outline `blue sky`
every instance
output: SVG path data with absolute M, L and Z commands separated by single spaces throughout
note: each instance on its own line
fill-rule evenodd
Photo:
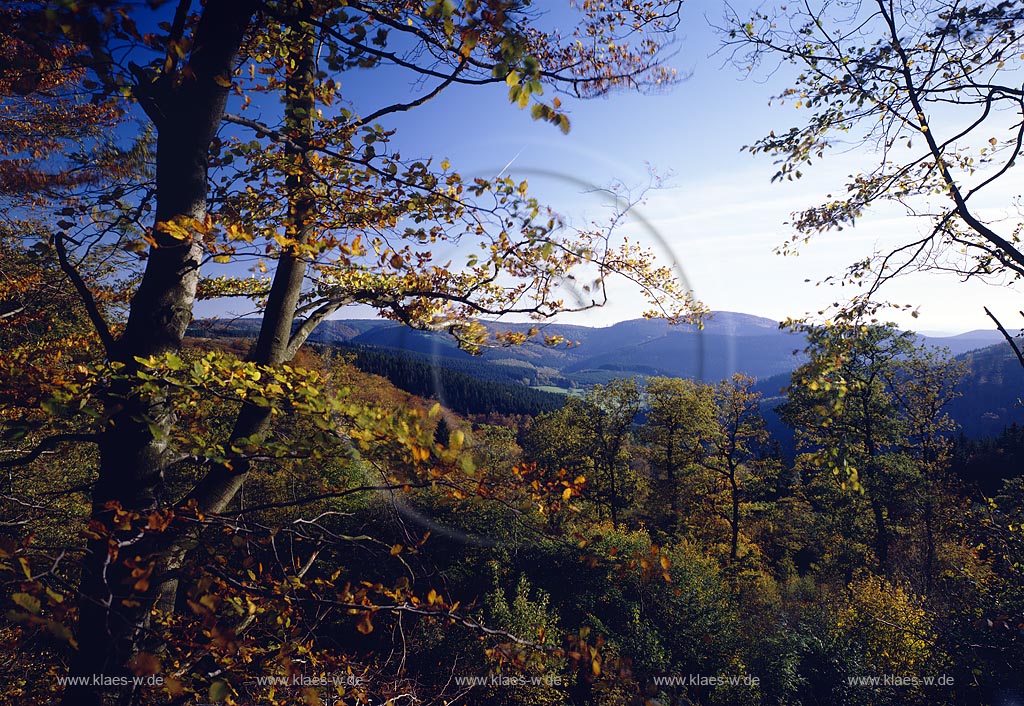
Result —
M 634 224 L 625 231 L 678 265 L 699 298 L 712 309 L 739 311 L 777 319 L 809 313 L 854 294 L 852 290 L 815 284 L 886 244 L 915 233 L 919 225 L 896 210 L 869 214 L 852 229 L 817 236 L 796 258 L 776 256 L 772 251 L 793 233 L 785 224 L 794 210 L 815 204 L 824 194 L 841 189 L 844 177 L 870 162 L 872 155 L 864 150 L 830 157 L 806 171 L 804 178 L 794 183 L 770 184 L 775 169 L 769 157 L 752 157 L 739 149 L 771 131 L 798 125 L 808 115 L 789 106 L 768 107 L 769 98 L 786 86 L 787 71 L 746 79 L 717 52 L 719 40 L 709 23 L 720 21 L 721 4 L 710 2 L 687 2 L 672 65 L 689 77 L 663 93 L 647 95 L 621 93 L 592 101 L 566 101 L 573 123 L 568 136 L 509 104 L 504 87 L 453 88 L 430 103 L 381 123 L 399 129 L 394 141 L 405 157 L 445 156 L 465 175 L 491 175 L 508 165 L 510 175 L 529 179 L 532 192 L 574 220 L 601 216 L 604 207 L 597 197 L 581 192 L 579 181 L 601 186 L 615 180 L 638 185 L 646 182 L 648 165 L 670 176 L 666 187 L 652 193 L 638 211 L 655 228 L 658 237 Z M 955 276 L 921 273 L 893 282 L 882 293 L 887 300 L 919 307 L 920 317 L 892 314 L 898 324 L 921 331 L 952 333 L 991 326 L 981 307 L 987 305 L 1016 327 L 1017 293 L 1008 287 L 959 282 Z M 393 98 L 407 98 L 415 88 L 404 75 L 375 71 L 343 77 L 342 91 L 364 115 Z M 612 288 L 613 302 L 605 309 L 563 319 L 568 322 L 599 326 L 638 316 L 644 305 L 627 286 Z M 994 194 L 993 208 L 1010 206 L 1012 193 Z M 349 309 L 340 313 L 342 319 L 360 314 Z

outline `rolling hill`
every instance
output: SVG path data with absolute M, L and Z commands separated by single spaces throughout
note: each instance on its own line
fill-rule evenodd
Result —
M 703 331 L 692 325 L 671 326 L 660 320 L 631 319 L 602 328 L 560 324 L 542 326 L 542 333 L 562 336 L 571 345 L 548 346 L 533 340 L 519 346 L 489 348 L 478 357 L 459 350 L 452 338 L 443 334 L 415 331 L 399 323 L 380 320 L 340 320 L 324 322 L 311 339 L 314 343 L 337 344 L 416 353 L 447 367 L 457 367 L 485 379 L 507 379 L 513 370 L 516 381 L 533 386 L 578 387 L 629 375 L 665 375 L 718 380 L 740 371 L 761 379 L 788 372 L 803 363 L 803 335 L 779 329 L 777 321 L 736 312 L 718 312 L 706 322 Z M 956 355 L 1001 342 L 996 331 L 975 331 L 951 337 L 925 338 L 928 344 L 947 347 Z M 194 335 L 253 337 L 259 322 L 255 318 L 226 321 L 198 322 L 192 326 Z M 491 325 L 494 330 L 527 331 L 529 324 Z M 501 371 L 480 362 L 502 366 Z
M 526 397 L 504 387 L 513 386 L 568 390 L 623 377 L 674 376 L 716 381 L 740 371 L 758 378 L 769 420 L 777 433 L 786 436 L 770 410 L 779 403 L 790 372 L 805 361 L 803 335 L 780 329 L 777 321 L 736 312 L 716 312 L 701 330 L 691 325 L 671 326 L 660 320 L 634 319 L 599 328 L 554 323 L 541 328 L 544 334 L 563 336 L 570 344 L 550 347 L 532 339 L 524 345 L 489 348 L 477 357 L 460 350 L 449 335 L 416 331 L 396 322 L 368 319 L 326 321 L 311 338 L 312 343 L 347 348 L 367 371 L 389 375 L 394 383 L 417 394 L 476 400 L 455 406 L 477 409 L 484 400 L 503 399 L 503 411 L 524 404 L 530 414 L 551 407 L 552 397 L 544 395 Z M 944 347 L 968 362 L 969 371 L 961 389 L 965 392 L 950 409 L 968 437 L 994 435 L 1011 423 L 1024 423 L 1024 408 L 1017 401 L 1018 394 L 1024 395 L 1024 372 L 998 332 L 981 330 L 948 337 L 921 337 L 927 345 Z M 206 337 L 254 337 L 259 323 L 257 318 L 196 322 L 189 333 Z M 493 324 L 493 330 L 527 331 L 529 324 Z M 473 380 L 481 382 L 474 391 Z

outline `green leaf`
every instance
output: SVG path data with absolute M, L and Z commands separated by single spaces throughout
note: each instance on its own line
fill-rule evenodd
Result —
M 31 614 L 38 614 L 41 607 L 41 603 L 39 599 L 30 594 L 20 592 L 12 594 L 11 598 L 16 604 Z
M 184 363 L 180 357 L 172 353 L 168 353 L 166 356 L 166 365 L 168 369 L 176 371 L 180 370 L 184 367 Z
M 448 444 L 451 449 L 458 450 L 462 448 L 465 438 L 465 434 L 460 430 L 454 430 L 449 436 L 449 440 Z
M 226 681 L 222 680 L 216 680 L 209 686 L 208 696 L 211 702 L 223 702 L 230 694 L 230 687 Z
M 53 635 L 60 640 L 67 643 L 73 648 L 77 648 L 77 643 L 74 638 L 73 634 L 69 628 L 60 622 L 52 620 L 46 620 L 46 629 Z

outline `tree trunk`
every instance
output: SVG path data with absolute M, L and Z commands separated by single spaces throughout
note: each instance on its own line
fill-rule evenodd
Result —
M 609 504 L 610 510 L 610 515 L 613 527 L 613 530 L 618 529 L 618 493 L 616 479 L 616 471 L 614 461 L 609 464 L 610 490 Z
M 871 493 L 871 505 L 873 513 L 876 531 L 875 536 L 875 551 L 879 566 L 880 572 L 885 573 L 888 567 L 889 557 L 889 538 L 888 529 L 885 517 L 884 508 L 880 500 L 876 499 L 875 493 Z
M 925 573 L 925 584 L 926 594 L 931 592 L 935 568 L 935 552 L 934 519 L 934 508 L 932 498 L 930 497 L 926 500 L 924 513 L 926 542 Z
M 141 395 L 127 382 L 112 388 L 106 401 L 110 420 L 100 440 L 100 472 L 93 493 L 91 520 L 97 536 L 88 542 L 79 589 L 78 649 L 71 662 L 70 674 L 86 682 L 66 688 L 62 702 L 66 706 L 104 706 L 129 703 L 133 697 L 128 663 L 139 650 L 155 598 L 155 586 L 132 576 L 132 569 L 158 563 L 161 537 L 125 526 L 117 508 L 145 517 L 160 502 L 166 462 L 166 435 L 174 421 L 173 412 L 159 395 Z M 231 75 L 235 56 L 253 12 L 250 3 L 234 0 L 210 0 L 204 8 L 188 63 L 193 75 L 175 86 L 170 75 L 139 87 L 140 100 L 158 128 L 156 181 L 157 187 L 156 224 L 192 218 L 201 223 L 206 219 L 208 158 L 210 145 L 225 111 L 228 89 L 217 82 Z M 130 373 L 137 368 L 136 358 L 178 350 L 191 318 L 203 248 L 200 238 L 176 239 L 156 226 L 143 279 L 132 301 L 127 325 L 113 355 Z
M 880 572 L 884 574 L 887 570 L 889 561 L 889 536 L 884 507 L 881 497 L 882 491 L 878 458 L 880 451 L 875 440 L 873 419 L 868 395 L 862 395 L 862 408 L 864 417 L 865 429 L 864 433 L 867 458 L 864 481 L 870 487 L 866 487 L 872 510 L 875 527 L 875 552 Z M 868 390 L 871 386 L 869 381 Z
M 675 447 L 675 438 L 676 428 L 674 424 L 671 424 L 668 429 L 668 441 L 666 447 L 666 473 L 669 498 L 669 513 L 670 515 L 669 526 L 673 531 L 678 531 L 679 525 L 679 519 L 678 496 L 679 490 L 676 483 L 676 472 L 674 455 Z
M 298 242 L 298 246 L 286 246 L 279 257 L 258 338 L 248 357 L 250 361 L 267 365 L 279 365 L 291 358 L 290 345 L 297 305 L 307 267 L 308 254 L 302 248 L 310 239 L 315 208 L 315 202 L 311 192 L 312 176 L 305 160 L 303 145 L 307 145 L 312 138 L 315 103 L 315 37 L 312 28 L 297 21 L 295 30 L 305 29 L 299 44 L 293 48 L 289 60 L 295 62 L 295 68 L 287 75 L 285 103 L 285 128 L 289 141 L 285 147 L 285 153 L 292 165 L 285 182 L 288 198 L 288 218 L 285 236 Z M 216 513 L 222 511 L 241 487 L 249 467 L 248 461 L 241 459 L 230 467 L 217 466 L 203 480 L 193 494 L 204 512 Z M 266 432 L 270 416 L 269 409 L 251 404 L 244 404 L 231 435 L 232 441 L 248 437 L 262 437 Z
M 301 248 L 310 241 L 315 205 L 311 190 L 312 178 L 302 150 L 312 138 L 315 103 L 315 35 L 307 25 L 299 44 L 292 48 L 289 58 L 295 65 L 286 78 L 285 127 L 288 140 L 284 150 L 291 168 L 285 182 L 288 198 L 288 217 L 285 236 L 296 241 L 299 245 L 285 247 L 279 257 L 257 340 L 247 357 L 250 361 L 267 365 L 280 365 L 292 357 L 290 346 L 298 301 L 307 267 L 308 256 Z M 237 458 L 230 464 L 216 464 L 190 494 L 200 512 L 217 514 L 224 510 L 242 487 L 251 465 L 246 458 Z M 257 439 L 265 437 L 271 417 L 269 408 L 243 403 L 230 437 L 231 443 L 244 438 Z M 160 609 L 169 610 L 182 603 L 178 588 L 178 572 L 185 563 L 186 548 L 178 546 L 171 550 L 168 560 L 169 578 L 161 586 L 159 603 Z M 300 21 L 295 21 L 296 35 L 304 28 Z
M 736 469 L 732 468 L 729 476 L 732 508 L 730 525 L 731 533 L 730 558 L 730 563 L 735 563 L 738 555 L 739 516 L 740 500 L 739 487 L 736 478 Z

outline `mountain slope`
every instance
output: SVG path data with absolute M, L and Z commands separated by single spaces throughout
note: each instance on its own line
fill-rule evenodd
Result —
M 408 368 L 425 365 L 435 386 L 441 385 L 438 370 L 445 369 L 449 386 L 469 390 L 464 376 L 487 382 L 535 387 L 579 388 L 621 377 L 675 376 L 717 381 L 739 371 L 758 378 L 767 409 L 781 401 L 779 390 L 787 385 L 789 373 L 805 361 L 803 335 L 780 329 L 774 320 L 733 312 L 716 312 L 700 330 L 694 325 L 671 326 L 660 320 L 631 319 L 603 328 L 558 324 L 542 325 L 543 334 L 563 336 L 571 345 L 547 346 L 533 339 L 523 345 L 489 348 L 477 357 L 460 350 L 449 335 L 416 331 L 396 322 L 368 319 L 324 322 L 311 339 L 313 343 L 355 347 L 367 361 L 413 376 L 402 384 L 422 394 L 430 393 Z M 1024 396 L 1024 372 L 997 331 L 973 331 L 953 337 L 922 337 L 924 344 L 945 347 L 968 362 L 970 371 L 961 388 L 965 394 L 950 409 L 969 437 L 995 434 L 1012 422 L 1024 423 L 1024 407 L 1017 403 L 1018 390 Z M 259 323 L 255 318 L 197 323 L 190 330 L 194 335 L 243 338 L 255 336 Z M 550 397 L 525 402 L 525 398 L 507 405 L 525 404 L 534 410 L 551 405 Z M 527 331 L 531 324 L 491 324 L 493 330 Z M 498 392 L 477 390 L 467 394 L 490 400 Z M 405 365 L 388 358 L 410 356 L 418 362 Z

